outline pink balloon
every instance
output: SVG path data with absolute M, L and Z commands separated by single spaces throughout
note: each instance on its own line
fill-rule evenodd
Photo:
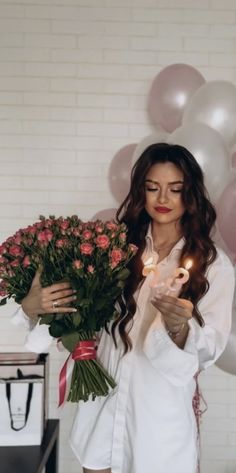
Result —
M 135 144 L 129 144 L 118 151 L 115 155 L 111 163 L 109 170 L 109 185 L 112 193 L 118 203 L 122 202 L 126 196 L 129 190 L 130 184 L 130 176 L 132 164 L 132 159 L 134 151 L 137 145 Z
M 234 151 L 231 157 L 231 161 L 233 169 L 236 169 L 236 151 Z
M 195 92 L 199 88 L 205 83 L 204 77 L 192 66 L 185 64 L 173 64 L 163 69 L 155 78 L 152 84 L 148 99 L 148 111 L 154 124 L 162 127 L 166 131 L 171 132 L 181 125 L 184 111 L 187 104 L 190 98 Z
M 115 217 L 117 210 L 116 208 L 108 208 L 97 212 L 92 218 L 92 221 L 97 220 L 99 220 L 106 221 L 115 219 Z
M 132 158 L 132 163 L 134 164 L 144 151 L 147 148 L 151 145 L 154 144 L 162 142 L 168 142 L 169 136 L 171 135 L 165 131 L 160 129 L 155 132 L 145 137 L 139 142 L 135 148 Z
M 216 365 L 221 369 L 231 374 L 232 374 L 236 375 L 236 333 L 231 333 L 226 347 L 223 353 L 220 358 L 216 361 Z
M 227 186 L 222 193 L 218 202 L 217 209 L 218 216 L 217 223 L 218 221 L 219 230 L 221 234 L 223 239 L 230 250 L 236 255 L 236 221 L 235 217 L 236 201 L 236 178 L 234 178 Z
M 232 313 L 232 326 L 231 331 L 228 342 L 225 349 L 223 353 L 220 357 L 216 362 L 216 365 L 221 369 L 231 374 L 232 374 L 236 375 L 236 291 L 235 289 L 234 301 L 234 305 Z
M 236 255 L 230 251 L 230 250 L 223 239 L 219 230 L 218 225 L 216 225 L 216 228 L 214 234 L 214 243 L 225 252 L 231 261 L 231 262 L 234 266 L 236 263 Z

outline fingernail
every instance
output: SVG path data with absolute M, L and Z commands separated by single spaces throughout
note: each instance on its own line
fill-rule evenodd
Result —
M 77 312 L 77 309 L 72 309 L 72 312 Z

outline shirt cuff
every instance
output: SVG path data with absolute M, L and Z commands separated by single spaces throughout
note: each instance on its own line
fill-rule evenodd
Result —
M 36 326 L 37 322 L 37 320 L 34 320 L 27 316 L 24 312 L 21 306 L 13 313 L 12 318 L 12 320 L 11 318 L 13 324 L 17 326 L 22 325 L 24 325 L 26 329 L 31 330 Z
M 12 317 L 12 323 L 17 326 L 22 325 L 25 327 L 28 332 L 25 339 L 24 348 L 29 351 L 37 353 L 49 352 L 48 351 L 53 339 L 53 337 L 49 334 L 48 325 L 40 325 L 37 320 L 33 320 L 26 315 L 20 306 L 15 312 Z
M 53 337 L 49 334 L 48 325 L 44 324 L 40 326 L 38 322 L 33 329 L 27 334 L 24 347 L 29 351 L 37 353 L 41 353 L 48 352 L 53 339 Z
M 144 352 L 154 368 L 165 378 L 172 384 L 178 386 L 182 386 L 188 384 L 190 381 L 199 370 L 198 356 L 196 348 L 193 342 L 191 343 L 190 341 L 194 335 L 191 332 L 191 326 L 188 335 L 189 344 L 185 345 L 184 349 L 181 349 L 171 340 L 164 327 L 160 327 L 157 329 L 151 329 L 148 333 L 144 345 Z

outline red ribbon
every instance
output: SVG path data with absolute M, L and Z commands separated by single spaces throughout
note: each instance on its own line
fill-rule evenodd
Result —
M 96 344 L 95 340 L 88 340 L 86 341 L 81 341 L 76 347 L 72 354 L 72 357 L 74 361 L 81 360 L 89 360 L 96 359 Z
M 68 363 L 71 358 L 75 361 L 90 360 L 96 359 L 96 340 L 87 340 L 85 341 L 80 341 L 73 351 L 69 356 L 63 366 L 60 373 L 59 378 L 59 401 L 58 408 L 64 403 L 66 393 L 67 379 L 67 367 Z

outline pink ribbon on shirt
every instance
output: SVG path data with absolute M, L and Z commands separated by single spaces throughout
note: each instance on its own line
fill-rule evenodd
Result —
M 195 473 L 200 473 L 200 459 L 199 455 L 200 451 L 200 424 L 201 416 L 206 412 L 207 408 L 207 404 L 204 398 L 200 389 L 198 381 L 198 377 L 200 373 L 200 371 L 198 371 L 194 376 L 194 377 L 196 384 L 195 392 L 192 401 L 193 408 L 196 420 L 197 428 L 197 433 L 198 451 L 197 472 Z M 201 401 L 202 402 L 204 407 L 202 410 L 201 405 Z
M 59 378 L 59 401 L 58 408 L 64 403 L 66 394 L 67 385 L 67 381 L 69 376 L 72 369 L 68 370 L 68 363 L 69 365 L 73 359 L 75 361 L 92 360 L 96 359 L 96 340 L 86 340 L 84 341 L 80 341 L 73 351 L 69 356 L 63 366 L 60 373 Z

